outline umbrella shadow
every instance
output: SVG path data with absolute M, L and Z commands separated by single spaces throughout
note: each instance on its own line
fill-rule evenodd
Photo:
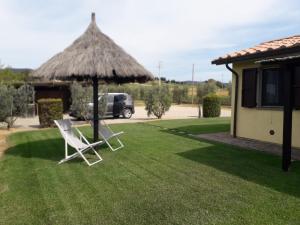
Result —
M 20 157 L 26 159 L 42 159 L 44 160 L 58 162 L 65 157 L 65 141 L 61 138 L 54 138 L 50 139 L 32 141 L 28 142 L 19 144 L 11 147 L 6 151 L 5 155 L 9 156 Z M 92 151 L 88 151 L 84 154 L 89 158 L 95 158 L 91 152 Z M 68 146 L 68 153 L 69 155 L 76 152 L 72 147 Z M 80 156 L 70 161 L 71 162 L 79 162 L 83 160 Z M 101 152 L 104 148 L 107 149 L 106 145 L 101 145 Z M 99 150 L 99 146 L 94 149 Z

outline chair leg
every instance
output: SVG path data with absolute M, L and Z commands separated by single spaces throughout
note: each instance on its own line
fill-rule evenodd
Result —
M 121 141 L 117 136 L 116 138 L 119 144 L 119 146 L 115 148 L 113 148 L 107 139 L 104 139 L 106 143 L 112 151 L 116 151 L 124 147 L 123 143 Z
M 82 150 L 76 149 L 76 152 L 71 155 L 69 155 L 65 158 L 58 162 L 58 164 L 61 164 L 75 158 L 79 156 L 81 156 L 88 165 L 91 166 L 103 160 L 101 156 L 98 154 L 94 148 L 90 146 L 90 147 L 87 148 Z M 96 155 L 99 160 L 96 161 L 92 163 L 90 163 L 84 155 L 83 153 L 89 150 L 92 149 Z
M 89 162 L 83 154 L 82 151 L 79 151 L 79 153 L 86 163 L 90 166 L 95 165 L 97 163 L 98 163 L 103 160 L 102 158 L 96 151 L 93 147 L 89 147 L 89 149 L 92 149 L 96 155 L 99 160 L 96 161 L 92 163 Z
M 68 145 L 66 139 L 65 141 L 65 158 L 69 157 L 68 156 Z

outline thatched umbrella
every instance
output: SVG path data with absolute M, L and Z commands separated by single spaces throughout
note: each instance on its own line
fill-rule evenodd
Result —
M 106 81 L 110 81 L 119 83 L 130 82 L 145 82 L 153 79 L 153 75 L 128 54 L 110 38 L 100 31 L 96 23 L 95 17 L 95 13 L 92 13 L 91 22 L 86 31 L 68 47 L 63 52 L 59 53 L 42 65 L 32 73 L 32 76 L 36 78 L 42 78 L 50 80 L 78 80 L 91 79 L 93 82 L 94 124 L 94 140 L 98 140 L 98 124 L 99 120 L 98 109 L 98 79 Z

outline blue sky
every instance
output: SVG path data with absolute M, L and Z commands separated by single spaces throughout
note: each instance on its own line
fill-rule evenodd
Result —
M 2 63 L 14 67 L 23 67 L 36 68 L 48 59 L 68 46 L 80 35 L 84 32 L 90 21 L 90 12 L 95 12 L 99 28 L 134 57 L 149 70 L 155 74 L 158 74 L 158 61 L 162 62 L 162 75 L 169 79 L 184 80 L 191 80 L 192 64 L 195 64 L 196 71 L 195 76 L 196 81 L 212 78 L 227 81 L 231 79 L 230 73 L 222 66 L 211 65 L 212 60 L 227 53 L 252 46 L 265 41 L 298 34 L 300 30 L 300 1 L 294 0 L 253 0 L 249 1 L 235 0 L 211 0 L 207 1 L 197 0 L 147 0 L 87 0 L 83 1 L 75 0 L 46 0 L 42 1 L 34 0 L 0 0 L 0 58 Z

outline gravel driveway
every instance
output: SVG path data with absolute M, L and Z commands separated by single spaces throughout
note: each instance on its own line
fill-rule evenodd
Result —
M 198 116 L 198 109 L 197 107 L 177 105 L 173 105 L 168 112 L 164 115 L 162 119 L 164 120 L 177 119 L 186 119 L 197 118 Z M 146 112 L 144 108 L 144 106 L 136 106 L 135 109 L 135 113 L 132 117 L 131 119 L 122 119 L 124 118 L 116 119 L 112 119 L 108 118 L 107 117 L 106 122 L 110 124 L 123 123 L 130 123 L 143 122 L 157 119 L 153 116 L 148 117 Z M 38 117 L 33 117 L 35 118 L 20 118 L 16 121 L 15 126 L 16 128 L 31 129 L 39 128 L 39 122 Z M 231 109 L 229 108 L 222 108 L 221 113 L 221 117 L 230 117 L 231 115 Z M 69 118 L 69 116 L 65 114 L 64 118 Z

